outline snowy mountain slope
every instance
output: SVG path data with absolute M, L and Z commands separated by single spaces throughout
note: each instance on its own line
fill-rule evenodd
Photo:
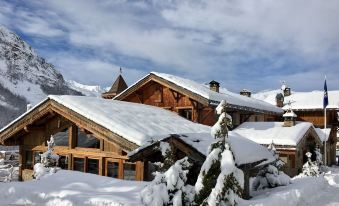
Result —
M 73 80 L 66 80 L 68 87 L 69 87 L 76 91 L 80 92 L 86 96 L 99 97 L 101 97 L 101 94 L 109 90 L 110 87 L 106 88 L 101 88 L 100 86 L 86 85 L 79 83 Z
M 28 103 L 33 105 L 39 102 L 49 94 L 67 94 L 82 95 L 81 93 L 69 87 L 59 72 L 55 70 L 53 65 L 46 62 L 44 58 L 39 57 L 35 51 L 17 35 L 6 28 L 0 25 L 0 127 L 1 127 L 25 111 Z

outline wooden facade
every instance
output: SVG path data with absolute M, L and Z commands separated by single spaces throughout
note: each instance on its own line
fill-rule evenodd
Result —
M 324 152 L 323 149 L 323 145 L 316 132 L 313 127 L 310 127 L 305 133 L 299 143 L 295 146 L 289 146 L 275 145 L 276 149 L 279 154 L 280 159 L 285 162 L 285 165 L 283 169 L 285 173 L 292 177 L 301 173 L 302 169 L 302 167 L 307 160 L 307 158 L 305 155 L 308 151 L 312 152 L 312 158 L 315 158 L 314 149 L 318 147 L 321 148 L 322 152 Z M 264 145 L 267 146 L 269 145 Z
M 146 77 L 127 89 L 119 95 L 115 97 L 115 100 L 119 100 L 155 106 L 170 110 L 177 113 L 181 116 L 195 122 L 210 126 L 214 125 L 217 119 L 215 112 L 215 108 L 218 104 L 217 102 L 213 102 L 201 96 L 175 84 L 159 77 L 151 73 L 151 74 Z M 237 105 L 229 105 L 228 113 L 233 117 L 233 124 L 236 126 L 246 121 L 273 121 L 277 119 L 276 113 L 265 111 L 260 111 L 252 108 L 244 107 Z
M 59 165 L 62 169 L 74 170 L 123 179 L 143 180 L 143 162 L 137 162 L 133 163 L 128 161 L 127 152 L 137 149 L 138 145 L 129 141 L 62 105 L 50 99 L 48 99 L 26 114 L 8 127 L 3 129 L 0 135 L 0 140 L 3 145 L 19 145 L 20 176 L 21 180 L 27 180 L 32 178 L 32 173 L 33 165 L 39 161 L 39 154 L 47 150 L 47 141 L 51 135 L 54 135 L 56 145 L 54 148 L 55 152 L 60 156 Z
M 336 147 L 337 141 L 338 119 L 338 113 L 337 115 L 338 110 L 336 109 L 327 109 L 327 119 L 326 117 L 327 124 L 327 128 L 330 128 L 330 132 L 328 140 L 326 143 L 327 151 L 327 165 L 336 164 L 337 164 L 336 159 Z M 305 121 L 313 123 L 314 126 L 318 128 L 324 128 L 324 111 L 320 109 L 308 109 L 306 110 L 294 110 L 294 112 L 298 115 L 297 120 L 301 121 Z

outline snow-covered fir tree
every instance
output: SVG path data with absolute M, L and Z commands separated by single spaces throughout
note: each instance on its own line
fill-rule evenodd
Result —
M 158 149 L 160 150 L 163 157 L 163 162 L 159 162 L 155 164 L 159 167 L 158 171 L 163 172 L 167 171 L 171 166 L 175 164 L 175 154 L 174 154 L 170 144 L 166 142 L 163 142 L 161 141 Z
M 207 205 L 211 206 L 216 205 L 236 205 L 243 191 L 244 179 L 243 172 L 235 166 L 234 158 L 230 147 L 228 143 L 228 127 L 232 125 L 232 117 L 226 113 L 226 101 L 222 100 L 216 109 L 216 113 L 220 115 L 216 124 L 212 128 L 211 135 L 217 140 L 209 146 L 209 153 L 205 161 L 202 166 L 198 179 L 195 185 L 195 204 L 200 205 Z
M 147 186 L 141 191 L 141 199 L 143 204 L 148 206 L 171 205 L 175 206 L 190 205 L 193 201 L 193 194 L 194 190 L 193 186 L 186 184 L 188 171 L 191 164 L 188 162 L 188 158 L 186 157 L 177 161 L 164 173 L 160 172 L 156 172 L 154 180 Z
M 301 176 L 319 176 L 320 172 L 319 166 L 318 166 L 316 161 L 312 162 L 311 158 L 312 154 L 313 153 L 307 152 L 306 155 L 308 159 L 306 163 L 303 165 L 302 172 Z
M 285 163 L 280 159 L 273 142 L 268 146 L 269 150 L 275 158 L 275 161 L 261 169 L 254 180 L 252 186 L 254 190 L 258 190 L 268 188 L 272 188 L 274 187 L 287 185 L 291 183 L 291 178 L 282 171 L 280 171 L 284 165 Z
M 40 155 L 41 161 L 40 159 L 40 163 L 36 163 L 34 166 L 34 170 L 33 174 L 36 179 L 39 179 L 48 172 L 55 173 L 57 169 L 56 168 L 57 164 L 58 165 L 59 156 L 54 153 L 54 149 L 53 148 L 55 145 L 54 138 L 52 134 L 49 141 L 47 141 L 47 151 Z

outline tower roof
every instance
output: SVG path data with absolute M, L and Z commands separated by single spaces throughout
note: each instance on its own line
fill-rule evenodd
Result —
M 109 91 L 102 94 L 103 97 L 112 98 L 124 90 L 128 87 L 124 79 L 120 73 L 119 75 L 111 87 Z

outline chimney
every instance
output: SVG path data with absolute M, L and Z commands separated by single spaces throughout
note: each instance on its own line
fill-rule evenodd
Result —
M 220 84 L 216 81 L 212 80 L 209 84 L 210 86 L 210 90 L 214 91 L 219 93 Z
M 290 110 L 289 108 L 283 116 L 284 120 L 284 125 L 282 126 L 287 127 L 291 127 L 295 125 L 295 120 L 297 116 L 293 111 L 290 107 Z
M 32 105 L 31 104 L 27 104 L 26 109 L 26 111 L 30 110 L 32 107 Z
M 287 86 L 286 81 L 283 81 L 282 84 L 281 90 L 282 90 L 285 97 L 290 96 L 291 95 L 291 91 L 290 87 Z
M 251 91 L 247 90 L 248 89 L 244 89 L 240 91 L 240 95 L 244 96 L 251 97 Z
M 278 93 L 276 96 L 276 106 L 279 107 L 283 107 L 284 105 L 284 95 L 282 93 Z

